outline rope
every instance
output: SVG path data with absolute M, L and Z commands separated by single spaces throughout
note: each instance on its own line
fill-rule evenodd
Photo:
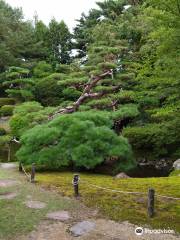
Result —
M 130 194 L 144 194 L 142 195 L 147 194 L 142 192 L 137 192 L 123 191 L 118 190 L 114 189 L 107 188 L 99 186 L 93 184 L 89 184 L 88 182 L 88 185 L 93 187 L 97 187 L 96 188 L 105 190 L 119 193 Z M 83 180 L 84 181 L 80 181 L 86 183 L 87 183 L 87 182 Z
M 142 195 L 146 195 L 147 193 L 142 192 L 138 192 L 122 191 L 114 189 L 107 188 L 92 184 L 88 183 L 89 182 L 82 180 L 84 181 L 80 181 L 86 183 L 90 186 L 100 189 L 102 189 L 108 191 L 120 193 L 127 194 L 133 194 Z M 180 200 L 180 198 L 172 197 L 170 196 L 156 195 L 158 197 L 163 198 L 176 200 Z
M 155 195 L 158 197 L 163 198 L 176 200 L 180 200 L 180 198 L 176 198 L 169 196 L 159 195 Z
M 24 173 L 29 180 L 29 182 L 31 178 L 30 174 L 27 173 L 23 165 L 21 164 L 22 169 Z

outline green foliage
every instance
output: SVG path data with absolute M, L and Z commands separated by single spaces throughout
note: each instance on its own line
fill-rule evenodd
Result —
M 59 23 L 54 19 L 53 18 L 49 24 L 48 39 L 48 43 L 50 47 L 50 58 L 52 62 L 56 64 L 57 63 L 66 64 L 70 62 L 70 55 L 69 55 L 71 48 L 71 35 L 67 26 L 64 21 L 62 21 Z
M 53 110 L 54 112 L 54 108 L 44 108 L 37 102 L 27 102 L 17 106 L 14 110 L 14 114 L 10 120 L 10 125 L 13 136 L 14 135 L 18 137 L 20 137 L 26 130 L 31 128 L 38 124 L 40 124 L 47 121 L 47 119 L 49 115 Z
M 18 100 L 23 101 L 28 100 L 32 100 L 33 98 L 34 97 L 32 92 L 33 90 L 34 81 L 33 80 L 28 78 L 30 73 L 29 69 L 18 67 L 10 67 L 7 72 L 6 75 L 6 81 L 3 82 L 3 86 L 6 86 L 8 89 L 4 92 L 8 93 L 9 97 L 13 97 L 17 99 Z
M 138 109 L 138 106 L 136 105 L 130 104 L 126 104 L 128 105 L 122 105 L 122 107 L 120 107 L 120 109 L 114 112 L 112 112 L 111 116 L 113 120 L 122 120 L 127 118 L 129 119 L 133 118 L 132 119 L 138 116 L 140 113 Z
M 58 73 L 54 73 L 45 78 L 41 78 L 40 80 L 36 82 L 35 89 L 35 93 L 36 99 L 44 105 L 47 106 L 56 106 L 60 104 L 62 97 L 63 99 L 62 87 L 58 84 L 58 80 L 60 80 L 63 76 L 62 74 Z
M 71 88 L 68 88 L 64 89 L 62 93 L 63 93 L 63 96 L 67 99 L 74 100 L 74 101 L 81 96 L 81 92 L 75 89 Z
M 0 116 L 11 116 L 13 113 L 14 106 L 12 105 L 5 105 L 1 107 L 0 110 Z
M 152 159 L 155 158 L 159 158 L 169 156 L 171 155 L 173 159 L 179 157 L 178 147 L 180 143 L 180 137 L 179 133 L 180 125 L 180 116 L 177 117 L 171 121 L 159 124 L 157 123 L 150 123 L 143 126 L 140 126 L 128 127 L 123 130 L 123 136 L 124 136 L 129 139 L 129 141 L 132 145 L 133 149 L 137 152 L 136 153 L 140 155 L 147 156 Z
M 44 61 L 42 61 L 38 63 L 33 70 L 34 76 L 38 78 L 46 77 L 47 76 L 51 74 L 52 72 L 52 66 Z
M 99 164 L 103 163 L 106 157 L 115 156 L 119 159 L 118 165 L 123 168 L 132 167 L 134 164 L 130 147 L 126 139 L 115 134 L 109 127 L 113 124 L 109 118 L 109 114 L 97 112 L 86 112 L 84 113 L 75 113 L 71 115 L 63 115 L 44 125 L 38 126 L 26 132 L 21 138 L 22 146 L 17 153 L 18 159 L 27 164 L 34 162 L 47 166 L 52 166 L 56 167 L 67 166 L 72 162 L 75 166 L 84 167 L 88 169 L 92 169 Z
M 5 129 L 0 127 L 0 136 L 2 136 L 6 135 L 6 130 Z
M 15 102 L 16 101 L 12 98 L 0 98 L 0 107 L 4 106 L 5 105 L 13 105 Z
M 7 145 L 10 141 L 12 137 L 9 135 L 2 135 L 4 136 L 0 136 L 0 146 L 4 148 L 4 147 L 8 146 Z

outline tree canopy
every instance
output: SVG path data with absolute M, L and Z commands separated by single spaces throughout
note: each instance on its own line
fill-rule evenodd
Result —
M 156 162 L 163 158 L 172 161 L 180 156 L 179 148 L 180 144 L 179 136 L 180 82 L 179 78 L 180 28 L 179 0 L 168 1 L 164 0 L 123 0 L 98 2 L 99 9 L 91 9 L 87 15 L 83 13 L 72 34 L 64 21 L 58 22 L 53 18 L 47 27 L 36 15 L 34 24 L 23 20 L 21 11 L 11 7 L 1 0 L 0 7 L 3 11 L 0 16 L 1 57 L 0 70 L 0 83 L 2 87 L 0 94 L 0 112 L 11 115 L 14 107 L 8 103 L 8 99 L 12 98 L 16 105 L 10 121 L 11 133 L 20 137 L 21 145 L 17 155 L 20 160 L 26 163 L 37 162 L 44 165 L 57 167 L 73 165 L 89 169 L 111 162 L 114 168 L 121 169 L 129 169 L 136 166 L 135 159 L 138 163 L 143 159 Z M 74 50 L 77 54 L 73 55 Z

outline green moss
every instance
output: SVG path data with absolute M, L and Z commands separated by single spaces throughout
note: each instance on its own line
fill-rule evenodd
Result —
M 97 208 L 103 213 L 111 219 L 118 221 L 122 221 L 127 220 L 135 224 L 145 224 L 155 228 L 170 228 L 174 229 L 178 232 L 180 231 L 180 227 L 178 223 L 178 215 L 180 212 L 179 201 L 156 197 L 155 208 L 156 213 L 153 219 L 149 219 L 147 216 L 147 195 L 148 189 L 153 187 L 158 195 L 162 195 L 180 197 L 179 188 L 180 178 L 176 177 L 162 178 L 144 178 L 114 179 L 109 176 L 90 174 L 81 174 L 80 189 L 81 199 L 87 206 Z M 54 188 L 64 195 L 69 196 L 73 196 L 73 188 L 71 183 L 73 175 L 72 173 L 40 173 L 36 176 L 39 183 L 50 188 Z M 142 195 L 128 194 L 123 194 L 104 190 L 92 187 L 90 184 L 94 184 L 103 187 L 125 191 L 142 192 Z

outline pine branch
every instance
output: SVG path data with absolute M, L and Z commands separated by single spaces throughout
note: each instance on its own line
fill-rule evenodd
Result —
M 103 91 L 98 93 L 93 93 L 91 92 L 93 87 L 95 87 L 99 81 L 103 79 L 107 76 L 112 75 L 112 71 L 114 70 L 110 70 L 98 76 L 92 76 L 90 80 L 86 85 L 81 96 L 77 99 L 78 100 L 71 105 L 73 106 L 69 106 L 65 108 L 61 108 L 56 111 L 56 112 L 51 115 L 50 115 L 48 119 L 50 120 L 54 119 L 57 115 L 72 113 L 78 110 L 81 104 L 87 99 L 97 98 L 102 96 L 105 94 L 107 94 L 107 91 Z M 115 86 L 111 91 L 111 92 L 119 88 L 119 86 Z

